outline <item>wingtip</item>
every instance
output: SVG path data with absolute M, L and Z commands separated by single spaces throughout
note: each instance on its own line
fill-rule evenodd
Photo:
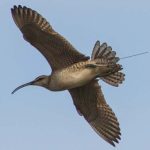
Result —
M 113 141 L 111 144 L 113 147 L 117 147 L 116 146 Z
M 15 5 L 10 9 L 13 11 L 17 9 L 21 9 L 25 7 L 26 6 L 18 5 L 19 6 Z
M 11 13 L 15 12 L 14 11 L 13 7 L 12 9 L 11 7 Z
M 12 9 L 17 9 L 17 6 L 15 4 Z
M 17 8 L 17 6 L 15 4 L 11 9 L 11 13 L 14 14 L 14 13 Z
M 95 44 L 96 44 L 100 45 L 100 41 L 98 39 Z
M 113 141 L 107 140 L 108 143 L 114 147 L 116 147 L 115 143 L 114 142 L 116 141 Z

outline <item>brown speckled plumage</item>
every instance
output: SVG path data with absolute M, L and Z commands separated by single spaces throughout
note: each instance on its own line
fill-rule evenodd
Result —
M 84 116 L 84 117 L 94 130 L 105 140 L 114 146 L 115 146 L 114 142 L 118 142 L 121 134 L 118 121 L 113 111 L 106 102 L 100 86 L 97 79 L 101 79 L 110 85 L 117 86 L 123 82 L 124 78 L 124 74 L 119 71 L 123 68 L 117 63 L 120 59 L 116 56 L 116 52 L 111 50 L 113 49 L 105 43 L 101 44 L 98 40 L 96 43 L 93 50 L 91 60 L 86 56 L 79 52 L 63 37 L 59 33 L 55 32 L 49 23 L 39 14 L 35 11 L 24 6 L 25 7 L 20 6 L 15 6 L 11 10 L 14 21 L 23 34 L 24 39 L 38 49 L 44 56 L 47 60 L 52 69 L 52 78 L 51 76 L 47 78 L 45 77 L 39 78 L 34 81 L 30 82 L 33 85 L 37 85 L 49 88 L 49 86 L 45 84 L 53 79 L 57 77 L 57 73 L 61 72 L 59 80 L 60 80 L 62 74 L 68 78 L 69 74 L 76 72 L 81 72 L 85 69 L 84 75 L 87 71 L 90 74 L 100 71 L 101 66 L 105 74 L 99 74 L 86 84 L 79 87 L 76 87 L 68 90 L 72 97 L 74 103 L 79 114 Z M 18 89 L 24 87 L 24 85 L 17 88 Z M 13 93 L 17 90 L 15 88 Z M 42 82 L 40 81 L 45 78 Z M 95 68 L 95 72 L 93 71 Z M 30 84 L 25 84 L 26 85 Z

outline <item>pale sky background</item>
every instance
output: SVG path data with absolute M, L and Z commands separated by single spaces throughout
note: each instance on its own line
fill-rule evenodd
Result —
M 96 40 L 103 42 L 107 42 L 117 53 L 121 57 L 145 51 L 150 51 L 150 0 L 40 0 L 1 0 L 0 7 L 0 38 L 1 42 L 0 69 L 1 88 L 0 101 L 0 150 L 92 150 L 90 149 L 99 150 L 147 150 L 150 146 L 150 73 L 149 64 L 150 66 L 150 54 L 120 61 L 124 68 L 126 79 L 124 83 L 118 88 L 112 87 L 102 82 L 101 83 L 104 94 L 107 101 L 112 108 L 119 120 L 122 134 L 120 143 L 114 148 L 97 135 L 83 118 L 79 116 L 72 102 L 72 99 L 67 91 L 61 92 L 52 92 L 40 87 L 30 86 L 18 91 L 15 95 L 11 95 L 12 90 L 21 84 L 32 80 L 36 77 L 44 74 L 48 75 L 51 71 L 48 64 L 43 56 L 34 48 L 30 44 L 23 40 L 21 32 L 18 29 L 12 19 L 10 9 L 14 5 L 24 5 L 36 10 L 46 18 L 50 22 L 54 29 L 64 36 L 79 50 L 86 55 L 90 55 Z

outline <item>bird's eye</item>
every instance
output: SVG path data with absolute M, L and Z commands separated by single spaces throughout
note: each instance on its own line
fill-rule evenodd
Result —
M 43 79 L 43 77 L 38 77 L 34 80 L 39 81 Z
M 45 75 L 42 75 L 38 77 L 34 80 L 36 81 L 39 81 L 45 78 Z

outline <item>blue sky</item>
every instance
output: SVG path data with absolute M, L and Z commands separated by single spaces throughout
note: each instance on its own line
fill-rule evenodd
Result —
M 96 149 L 111 150 L 115 149 L 119 150 L 136 149 L 136 150 L 147 149 L 150 145 L 149 138 L 150 140 L 150 116 L 150 99 L 149 101 L 150 93 L 149 91 L 150 87 L 150 71 L 149 67 L 150 61 L 150 54 L 120 61 L 124 68 L 124 72 L 126 75 L 126 81 L 118 88 L 112 87 L 102 82 L 100 82 L 107 101 L 116 114 L 119 120 L 122 134 L 120 143 L 114 148 L 104 141 L 95 133 L 84 119 L 78 115 L 72 102 L 72 99 L 67 91 L 61 92 L 50 92 L 43 88 L 30 86 L 18 91 L 15 95 L 11 95 L 12 90 L 21 84 L 32 80 L 36 77 L 43 74 L 48 75 L 51 71 L 48 64 L 42 55 L 36 50 L 30 44 L 23 40 L 22 35 L 14 23 L 10 13 L 10 9 L 13 5 L 17 5 L 21 4 L 36 10 L 48 20 L 55 30 L 64 36 L 79 50 L 85 54 L 90 55 L 94 44 L 97 39 L 103 42 L 107 42 L 117 53 L 121 57 L 145 51 L 150 51 L 149 45 L 150 37 L 150 2 L 147 0 L 96 0 L 44 0 L 40 1 L 32 0 L 12 0 L 2 0 L 0 6 L 0 18 L 1 22 L 0 31 L 1 46 L 0 65 L 1 71 L 0 75 L 1 81 L 0 108 L 0 150 L 45 150 L 56 149 L 87 150 Z

